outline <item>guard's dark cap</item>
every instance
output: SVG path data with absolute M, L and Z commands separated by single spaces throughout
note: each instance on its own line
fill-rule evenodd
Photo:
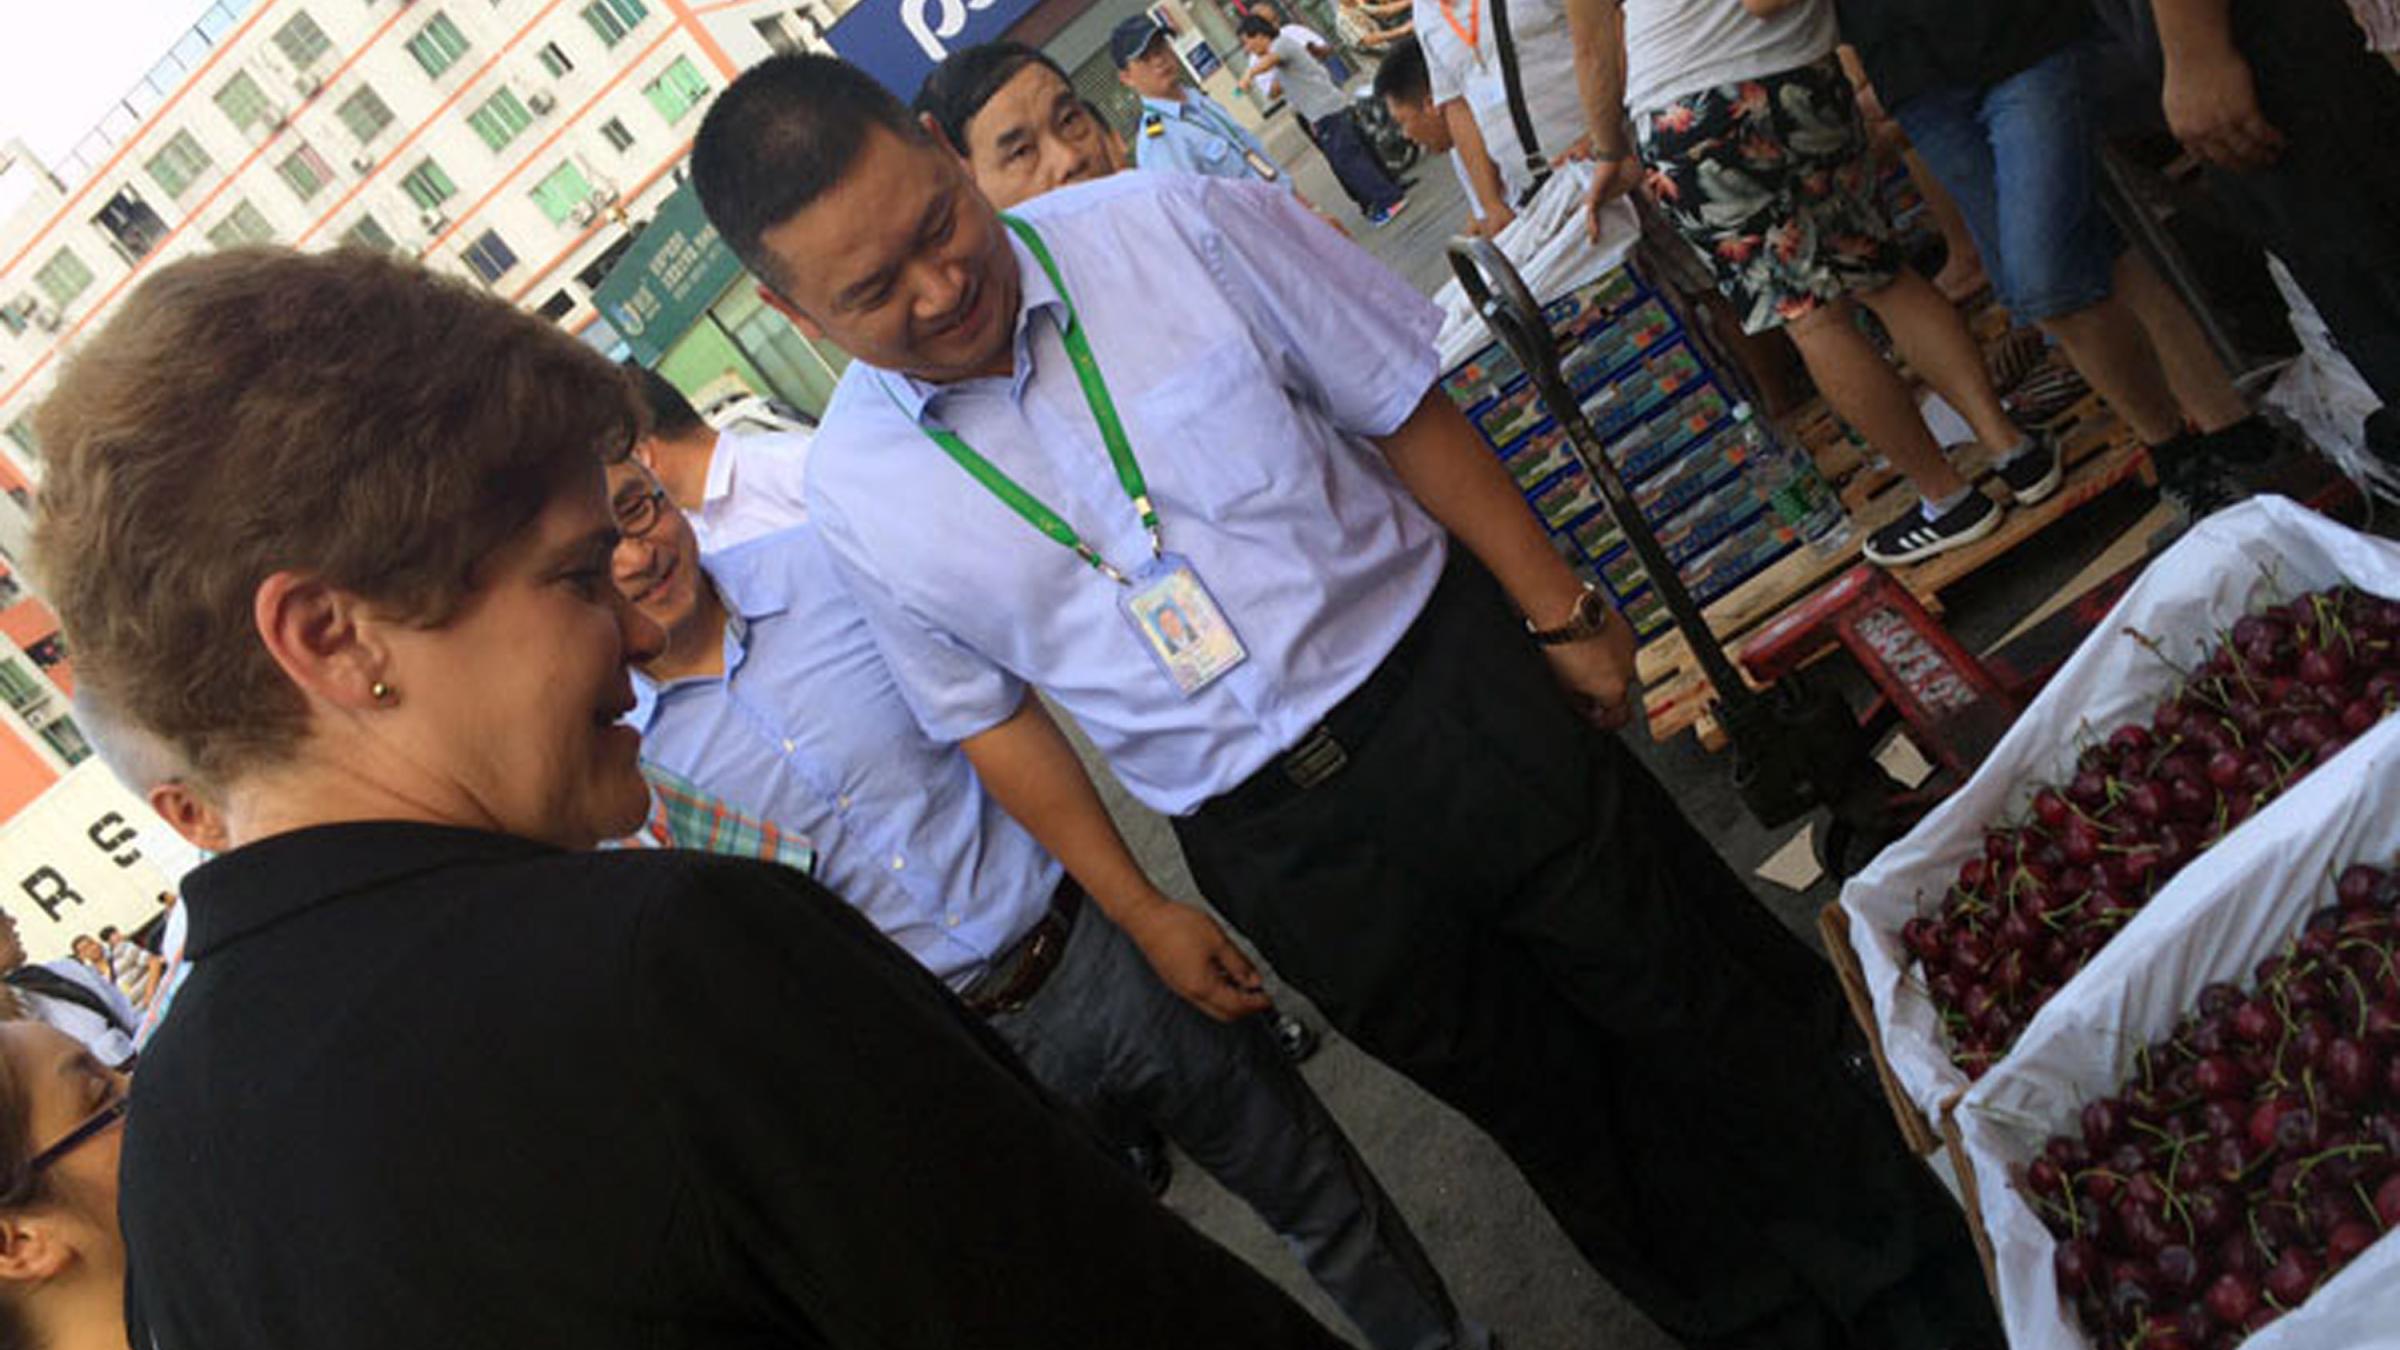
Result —
M 1140 14 L 1122 21 L 1112 30 L 1109 47 L 1115 66 L 1121 70 L 1148 48 L 1151 43 L 1168 35 L 1166 28 L 1157 20 L 1148 14 Z

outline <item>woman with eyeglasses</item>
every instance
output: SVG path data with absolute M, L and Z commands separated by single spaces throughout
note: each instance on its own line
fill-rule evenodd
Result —
M 161 741 L 223 823 L 226 850 L 185 877 L 191 973 L 145 1052 L 123 1166 L 131 1338 L 146 1350 L 792 1347 L 1334 1346 L 1304 1310 L 1160 1208 L 950 995 L 841 902 L 788 866 L 674 850 L 590 851 L 642 824 L 651 795 L 637 768 L 628 665 L 656 654 L 662 636 L 619 597 L 603 465 L 632 446 L 641 415 L 621 371 L 553 326 L 469 287 L 379 255 L 246 248 L 181 260 L 154 271 L 77 351 L 37 415 L 46 460 L 34 539 L 38 568 L 94 698 Z
M 103 1065 L 75 1039 L 38 1022 L 0 1021 L 0 1350 L 126 1350 L 123 1295 L 125 1251 L 117 1220 L 119 1146 L 127 1099 L 125 1076 Z

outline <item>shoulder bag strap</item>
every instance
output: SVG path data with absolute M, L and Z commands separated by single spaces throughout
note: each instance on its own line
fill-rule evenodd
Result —
M 1510 115 L 1523 151 L 1529 186 L 1518 200 L 1520 206 L 1550 177 L 1551 169 L 1542 151 L 1529 112 L 1508 17 L 1506 0 L 1487 0 L 1494 27 L 1495 44 L 1501 68 Z

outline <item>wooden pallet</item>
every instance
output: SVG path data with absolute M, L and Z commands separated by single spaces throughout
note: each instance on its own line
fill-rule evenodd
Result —
M 2011 509 L 1998 531 L 1974 544 L 1894 573 L 1933 612 L 1940 613 L 1939 594 L 2036 536 L 2047 527 L 2132 477 L 2155 482 L 2144 449 L 2093 395 L 2072 406 L 2046 428 L 2057 440 L 2067 472 L 2062 488 L 2036 507 Z M 1913 490 L 1897 479 L 1851 510 L 1855 528 L 1848 547 L 1830 554 L 1804 547 L 1712 603 L 1702 613 L 1739 665 L 1739 639 L 1858 560 L 1865 537 L 1918 503 Z M 1725 738 L 1706 713 L 1714 692 L 1692 658 L 1682 634 L 1672 632 L 1643 647 L 1636 668 L 1644 683 L 1644 713 L 1654 739 L 1665 741 L 1692 729 L 1707 749 L 1722 749 Z M 1972 480 L 1988 469 L 1988 451 L 1971 445 L 1953 453 L 1954 463 Z M 1823 431 L 1805 412 L 1797 432 L 1804 445 Z M 1986 494 L 2005 502 L 2005 490 L 1996 483 L 1985 484 Z

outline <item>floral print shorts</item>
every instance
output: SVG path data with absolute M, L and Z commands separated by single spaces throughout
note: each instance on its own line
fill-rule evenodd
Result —
M 1689 95 L 1634 118 L 1650 191 L 1680 233 L 1710 262 L 1719 289 L 1738 307 L 1746 331 L 1757 333 L 1805 316 L 1826 302 L 1888 285 L 1904 266 L 1888 221 L 1874 199 L 1868 140 L 1849 83 L 1834 56 L 1807 66 Z

